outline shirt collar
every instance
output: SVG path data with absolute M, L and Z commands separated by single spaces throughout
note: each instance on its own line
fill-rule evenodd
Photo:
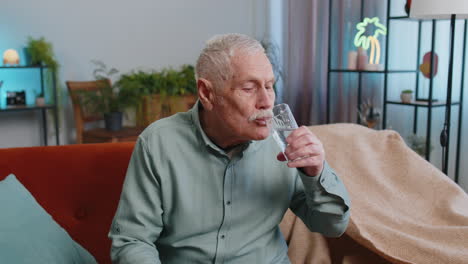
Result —
M 202 146 L 208 147 L 223 155 L 227 156 L 227 153 L 213 142 L 206 134 L 203 129 L 201 125 L 200 118 L 200 110 L 203 106 L 198 99 L 193 107 L 189 110 L 193 126 L 194 126 L 199 137 L 199 141 Z M 251 141 L 246 142 L 241 152 L 250 152 L 258 149 L 262 142 L 258 141 L 251 140 Z

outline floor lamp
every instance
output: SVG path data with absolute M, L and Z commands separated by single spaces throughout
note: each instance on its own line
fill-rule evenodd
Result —
M 442 171 L 446 174 L 448 174 L 448 163 L 449 149 L 448 147 L 449 141 L 451 113 L 452 99 L 452 83 L 453 67 L 454 45 L 455 19 L 457 18 L 468 19 L 468 0 L 413 0 L 410 9 L 410 17 L 414 18 L 429 19 L 450 19 L 450 38 L 449 63 L 446 102 L 446 108 L 444 125 L 440 137 L 440 142 L 443 149 L 443 159 L 442 161 L 443 167 Z

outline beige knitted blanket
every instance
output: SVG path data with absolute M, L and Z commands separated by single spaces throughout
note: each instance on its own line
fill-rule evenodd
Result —
M 388 263 L 449 264 L 468 263 L 468 195 L 439 170 L 408 148 L 398 133 L 391 131 L 377 131 L 356 125 L 348 124 L 312 126 L 311 130 L 318 136 L 325 146 L 327 160 L 340 176 L 350 193 L 352 204 L 350 223 L 345 235 L 338 239 L 326 239 L 318 234 L 308 232 L 301 220 L 288 211 L 281 225 L 282 230 L 289 243 L 289 254 L 293 263 Z

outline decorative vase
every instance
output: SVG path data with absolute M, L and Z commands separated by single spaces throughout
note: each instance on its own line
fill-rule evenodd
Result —
M 24 56 L 23 57 L 24 65 L 29 66 L 31 65 L 31 56 L 27 48 L 23 48 L 23 52 Z
M 401 93 L 400 96 L 402 102 L 405 103 L 411 103 L 412 99 L 412 93 Z
M 351 51 L 349 52 L 348 53 L 348 70 L 356 70 L 357 68 L 358 53 L 355 51 Z
M 362 48 L 358 48 L 357 59 L 357 66 L 358 70 L 366 70 L 366 67 L 368 63 L 368 56 L 366 50 L 365 50 Z
M 45 98 L 43 97 L 37 97 L 35 100 L 36 107 L 37 106 L 45 106 Z
M 121 130 L 122 126 L 123 115 L 122 112 L 112 112 L 110 113 L 106 113 L 104 114 L 105 126 L 106 130 L 112 131 L 116 131 Z

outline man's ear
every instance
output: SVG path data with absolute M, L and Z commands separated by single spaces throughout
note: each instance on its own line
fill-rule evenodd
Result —
M 199 78 L 197 82 L 198 94 L 199 99 L 202 104 L 204 109 L 209 110 L 213 109 L 213 104 L 215 99 L 214 88 L 211 82 L 205 79 L 201 78 Z

